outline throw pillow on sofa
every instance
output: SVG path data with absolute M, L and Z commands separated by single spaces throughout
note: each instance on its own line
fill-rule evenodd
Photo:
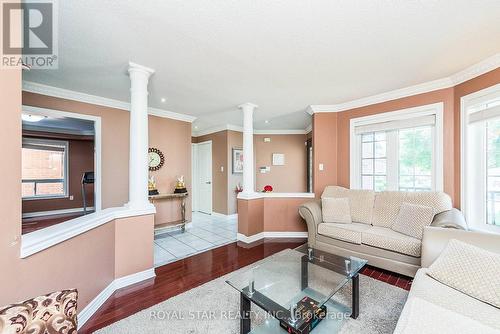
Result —
M 322 210 L 323 222 L 330 223 L 352 223 L 350 211 L 349 198 L 327 198 L 322 198 Z
M 441 254 L 432 265 L 428 269 L 428 275 L 440 282 L 474 298 L 496 307 L 500 309 L 500 282 L 499 278 L 500 268 L 500 255 L 452 238 Z
M 407 203 L 403 203 L 400 208 L 399 212 L 394 223 L 391 228 L 395 231 L 421 240 L 423 236 L 423 230 L 425 226 L 429 226 L 432 222 L 434 217 L 434 209 L 428 206 Z

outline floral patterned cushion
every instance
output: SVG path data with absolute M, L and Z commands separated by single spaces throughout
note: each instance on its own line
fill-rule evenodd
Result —
M 0 334 L 7 334 L 16 333 L 23 334 L 46 334 L 59 333 L 64 334 L 77 333 L 77 298 L 78 294 L 76 289 L 70 289 L 51 293 L 21 302 L 22 303 L 13 304 L 0 308 Z

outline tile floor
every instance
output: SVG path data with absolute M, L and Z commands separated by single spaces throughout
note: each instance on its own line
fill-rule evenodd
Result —
M 168 263 L 230 243 L 235 242 L 237 233 L 237 218 L 232 218 L 228 219 L 195 212 L 193 212 L 192 222 L 192 226 L 187 228 L 183 234 L 180 229 L 176 229 L 160 234 L 155 235 L 154 248 L 154 263 L 155 267 L 161 266 Z

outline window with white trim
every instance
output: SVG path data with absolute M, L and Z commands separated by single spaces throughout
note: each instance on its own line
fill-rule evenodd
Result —
M 68 188 L 67 182 L 68 166 L 68 142 L 66 141 L 44 139 L 28 138 L 24 137 L 22 147 L 22 199 L 34 199 L 66 197 Z
M 500 84 L 485 90 L 484 95 L 479 92 L 479 96 L 467 101 L 462 106 L 462 149 L 462 164 L 463 168 L 462 183 L 462 205 L 468 221 L 472 226 L 480 229 L 492 227 L 498 231 L 500 224 Z
M 442 190 L 442 104 L 436 104 L 353 119 L 351 121 L 351 187 L 379 191 L 390 190 L 413 191 L 421 191 Z

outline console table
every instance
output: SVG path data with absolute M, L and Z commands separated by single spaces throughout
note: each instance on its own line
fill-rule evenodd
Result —
M 176 222 L 167 222 L 156 224 L 155 222 L 155 229 L 174 226 L 180 226 L 183 233 L 185 231 L 186 223 L 186 209 L 185 200 L 188 196 L 188 193 L 161 193 L 157 195 L 149 195 L 149 201 L 153 204 L 156 202 L 176 199 L 180 199 L 181 216 L 181 220 Z

